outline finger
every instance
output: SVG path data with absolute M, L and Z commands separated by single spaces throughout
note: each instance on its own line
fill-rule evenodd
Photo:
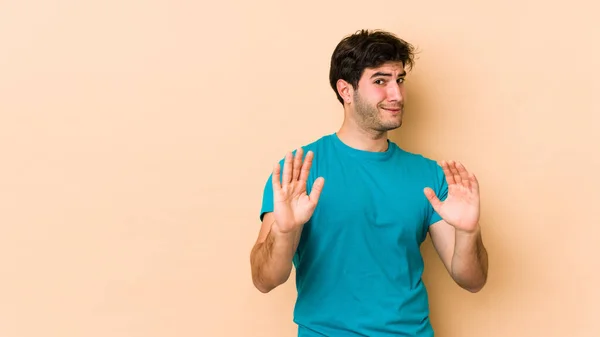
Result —
M 281 190 L 281 186 L 280 179 L 281 168 L 279 163 L 276 163 L 274 166 L 272 176 L 272 183 L 273 191 L 276 192 L 280 190 Z
M 290 183 L 292 174 L 292 153 L 288 151 L 285 158 L 283 171 L 282 186 L 284 188 Z
M 296 152 L 293 164 L 292 177 L 292 181 L 296 181 L 300 175 L 300 171 L 302 167 L 303 149 L 299 147 Z
M 469 174 L 463 164 L 459 162 L 457 162 L 456 165 L 457 170 L 459 175 L 460 175 L 462 184 L 466 187 L 470 189 L 471 187 L 469 178 Z
M 461 177 L 456 167 L 456 163 L 453 161 L 449 161 L 449 169 L 451 173 L 453 176 L 455 183 L 460 184 L 462 184 Z
M 426 197 L 434 209 L 438 214 L 441 207 L 442 203 L 435 193 L 431 188 L 427 187 L 423 190 Z
M 308 176 L 312 165 L 312 162 L 314 154 L 312 151 L 308 151 L 305 157 L 304 162 L 302 165 L 302 169 L 301 171 L 299 180 L 302 182 L 306 182 L 308 180 Z
M 475 173 L 469 173 L 469 180 L 472 187 L 476 192 L 479 192 L 479 184 L 478 180 L 474 174 Z
M 318 177 L 315 181 L 312 186 L 311 192 L 309 196 L 309 199 L 316 205 L 318 202 L 323 189 L 324 183 L 325 182 L 323 177 Z
M 449 166 L 448 162 L 444 161 L 443 160 L 440 164 L 440 165 L 442 168 L 448 184 L 450 185 L 455 183 L 454 176 L 451 172 Z

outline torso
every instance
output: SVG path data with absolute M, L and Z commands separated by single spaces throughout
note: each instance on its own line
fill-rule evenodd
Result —
M 355 331 L 350 336 L 386 334 L 418 333 L 433 334 L 429 323 L 427 294 L 421 279 L 423 268 L 420 246 L 426 237 L 433 210 L 422 192 L 425 187 L 437 188 L 438 169 L 434 162 L 421 156 L 404 151 L 391 142 L 386 152 L 376 153 L 357 150 L 347 147 L 333 133 L 307 146 L 304 151 L 312 150 L 315 154 L 308 183 L 308 189 L 317 177 L 325 177 L 325 185 L 318 205 L 312 218 L 305 226 L 294 262 L 297 269 L 298 298 L 295 310 L 295 318 L 301 332 L 314 331 L 333 336 L 345 336 L 341 331 Z

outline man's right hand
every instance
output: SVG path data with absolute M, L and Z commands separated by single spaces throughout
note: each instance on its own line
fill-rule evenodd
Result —
M 307 182 L 314 155 L 312 151 L 308 151 L 303 162 L 303 149 L 301 148 L 296 151 L 295 158 L 291 152 L 286 154 L 284 165 L 283 175 L 280 179 L 281 171 L 281 167 L 278 162 L 273 169 L 272 180 L 274 203 L 274 212 L 275 222 L 271 230 L 284 234 L 300 231 L 305 223 L 310 219 L 317 205 L 322 190 L 324 185 L 324 177 L 317 178 L 313 184 L 310 195 L 307 195 Z

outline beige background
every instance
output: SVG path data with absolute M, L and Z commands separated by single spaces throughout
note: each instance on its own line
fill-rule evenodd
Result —
M 386 28 L 417 45 L 421 54 L 408 80 L 408 113 L 403 128 L 391 137 L 405 148 L 438 159 L 461 160 L 480 177 L 483 196 L 483 229 L 490 256 L 489 284 L 480 294 L 470 294 L 454 285 L 427 240 L 423 247 L 434 325 L 440 337 L 469 336 L 537 336 L 584 337 L 600 336 L 599 241 L 600 142 L 598 89 L 600 51 L 596 10 L 582 1 L 552 2 L 538 0 L 481 2 L 471 1 L 298 2 L 225 0 L 201 4 L 194 1 L 0 1 L 0 337 L 295 336 L 291 313 L 295 296 L 293 280 L 265 296 L 252 288 L 248 254 L 258 232 L 262 189 L 273 164 L 289 150 L 338 129 L 343 113 L 327 80 L 330 53 L 342 37 L 361 28 Z

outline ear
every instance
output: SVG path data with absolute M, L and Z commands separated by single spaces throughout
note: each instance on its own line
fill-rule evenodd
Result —
M 351 84 L 345 81 L 346 80 L 339 79 L 336 84 L 337 90 L 339 94 L 342 98 L 345 104 L 350 104 L 352 101 L 353 94 L 353 90 L 354 90 Z

